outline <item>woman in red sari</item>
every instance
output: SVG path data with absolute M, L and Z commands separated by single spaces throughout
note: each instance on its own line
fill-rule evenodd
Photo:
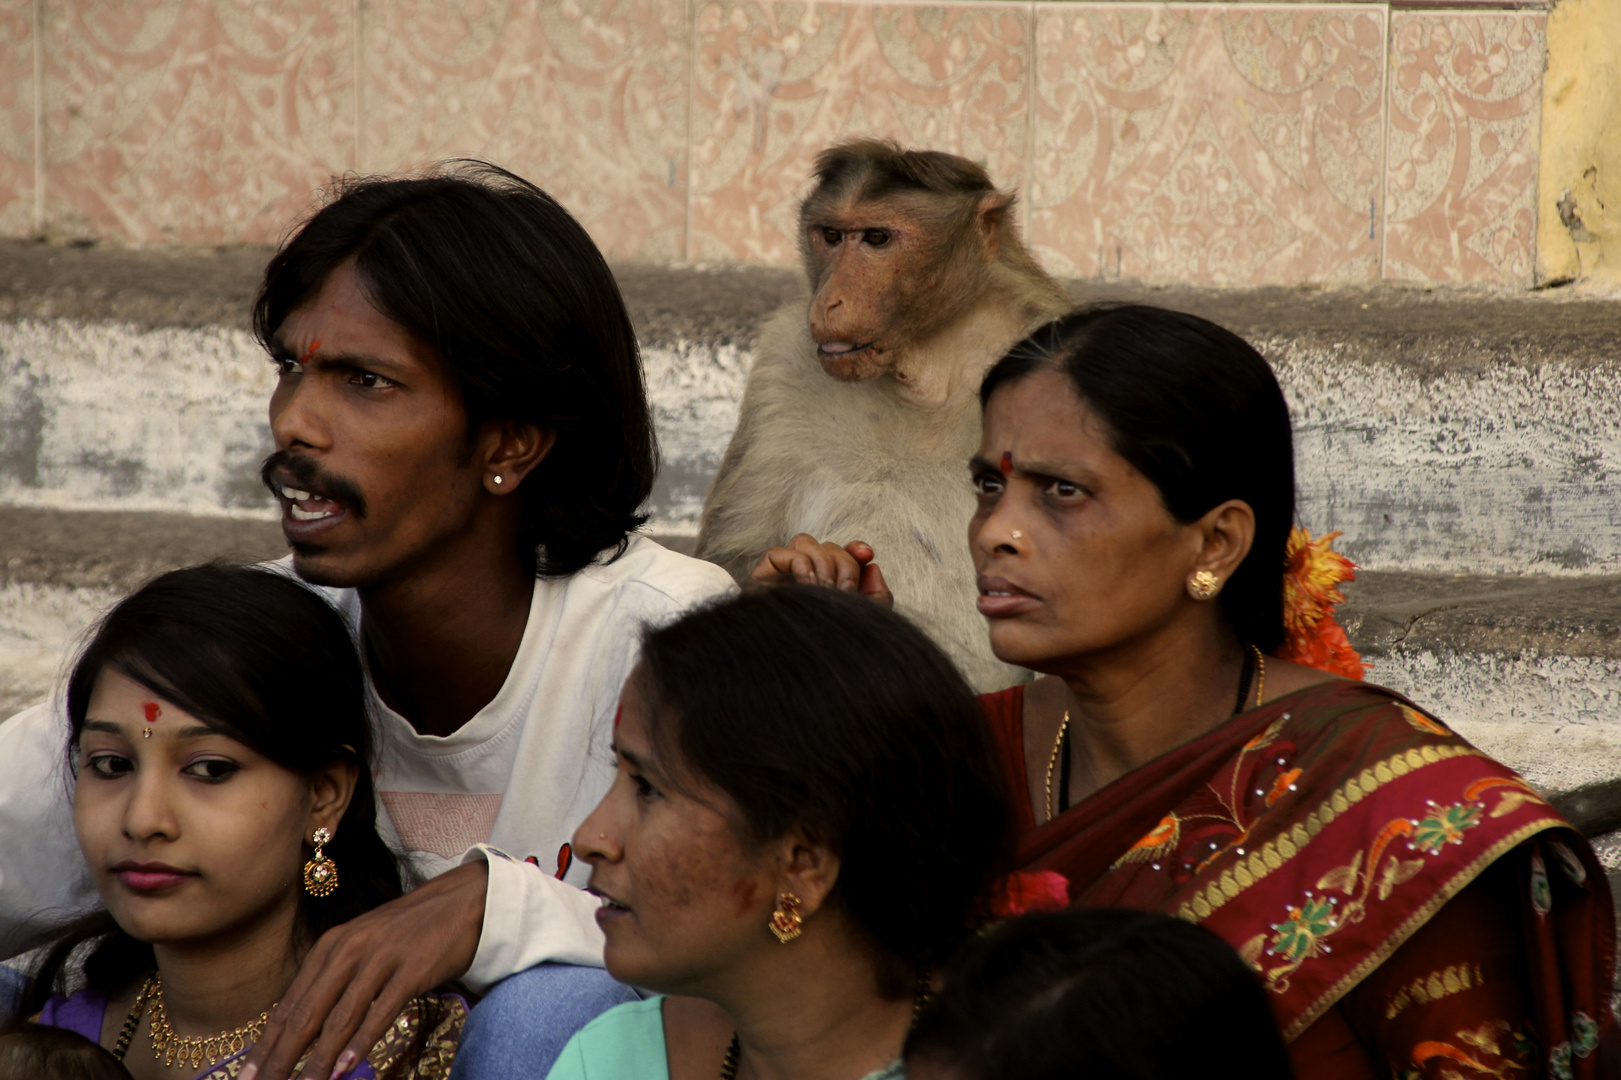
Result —
M 1021 803 L 1020 881 L 1062 891 L 1073 904 L 1161 910 L 1203 925 L 1226 939 L 1261 977 L 1302 1080 L 1596 1077 L 1610 1015 L 1615 926 L 1607 882 L 1589 847 L 1529 785 L 1399 694 L 1311 666 L 1361 672 L 1332 619 L 1300 593 L 1332 590 L 1334 577 L 1285 572 L 1296 499 L 1288 406 L 1268 365 L 1245 341 L 1200 318 L 1143 306 L 1084 309 L 1041 328 L 994 367 L 983 383 L 984 441 L 971 467 L 979 504 L 969 534 L 994 652 L 1045 677 L 985 698 Z M 755 577 L 854 582 L 882 591 L 864 545 L 845 550 L 803 537 L 763 558 Z M 1325 553 L 1310 546 L 1294 553 L 1299 564 Z

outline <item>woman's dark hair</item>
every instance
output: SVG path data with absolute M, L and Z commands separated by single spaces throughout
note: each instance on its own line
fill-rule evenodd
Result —
M 1271 368 L 1255 349 L 1232 332 L 1196 316 L 1145 305 L 1097 305 L 1083 308 L 1042 326 L 1016 345 L 986 375 L 980 391 L 983 406 L 999 387 L 1041 370 L 1059 370 L 1069 377 L 1078 395 L 1107 426 L 1113 450 L 1157 486 L 1168 512 L 1181 523 L 1193 522 L 1227 499 L 1243 500 L 1254 512 L 1256 529 L 1251 551 L 1220 593 L 1221 608 L 1241 641 L 1271 652 L 1284 642 L 1283 581 L 1286 541 L 1296 513 L 1292 431 L 1287 404 Z
M 71 1030 L 18 1020 L 0 1027 L 0 1080 L 130 1080 L 130 1074 L 123 1064 L 108 1051 L 82 1035 Z
M 842 864 L 833 894 L 853 919 L 895 961 L 883 971 L 885 992 L 904 991 L 910 966 L 943 960 L 970 933 L 984 895 L 1009 849 L 1012 819 L 1008 793 L 984 716 L 972 691 L 938 646 L 903 617 L 866 599 L 825 588 L 787 586 L 743 594 L 702 608 L 645 635 L 642 658 L 652 743 L 683 767 L 727 794 L 738 805 L 745 841 L 764 844 L 797 829 L 838 852 Z
M 307 774 L 345 760 L 359 769 L 354 794 L 325 852 L 340 869 L 341 887 L 323 899 L 301 892 L 303 929 L 311 941 L 325 931 L 403 894 L 401 863 L 378 835 L 371 769 L 372 739 L 362 667 L 344 620 L 319 594 L 282 573 L 263 568 L 205 565 L 164 573 L 119 603 L 104 617 L 76 662 L 66 686 L 70 770 L 96 682 L 104 671 L 117 670 L 201 721 L 292 772 Z M 52 993 L 66 992 L 63 976 L 71 955 L 85 943 L 97 942 L 83 967 L 90 988 L 114 993 L 156 966 L 152 948 L 123 932 L 106 912 L 99 912 L 65 928 L 32 981 L 23 1015 L 37 1011 Z
M 940 1061 L 966 1080 L 1170 1080 L 1209 1074 L 1210 1055 L 1223 1047 L 1243 1047 L 1245 1076 L 1253 1080 L 1289 1080 L 1291 1071 L 1284 1043 L 1259 980 L 1227 943 L 1205 929 L 1159 913 L 1119 909 L 1070 909 L 1024 916 L 997 927 L 964 952 L 907 1040 L 906 1061 Z
M 463 160 L 424 178 L 361 177 L 344 180 L 335 187 L 336 198 L 305 222 L 270 261 L 253 306 L 256 337 L 269 350 L 286 316 L 317 293 L 334 268 L 353 258 L 362 288 L 378 311 L 436 350 L 459 379 L 467 411 L 469 440 L 485 420 L 505 420 L 553 430 L 557 442 L 521 486 L 520 555 L 546 577 L 572 574 L 612 547 L 621 553 L 630 533 L 646 520 L 637 510 L 649 496 L 657 468 L 657 450 L 635 334 L 614 277 L 586 231 L 542 189 L 492 164 Z

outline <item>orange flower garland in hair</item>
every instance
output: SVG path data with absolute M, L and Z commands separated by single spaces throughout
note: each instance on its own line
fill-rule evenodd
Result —
M 1333 608 L 1345 599 L 1337 586 L 1355 579 L 1355 564 L 1332 548 L 1332 542 L 1342 534 L 1336 531 L 1314 540 L 1305 529 L 1293 527 L 1287 540 L 1284 582 L 1284 606 L 1285 642 L 1277 653 L 1279 658 L 1355 679 L 1363 679 L 1366 667 L 1333 615 Z

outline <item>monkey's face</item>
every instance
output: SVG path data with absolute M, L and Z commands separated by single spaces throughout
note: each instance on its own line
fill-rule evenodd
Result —
M 952 313 L 955 289 L 945 288 L 951 272 L 949 237 L 939 236 L 940 227 L 895 200 L 820 206 L 814 198 L 804 207 L 802 240 L 808 274 L 815 290 L 808 313 L 810 331 L 823 369 L 836 379 L 851 381 L 870 379 L 892 370 L 903 350 Z

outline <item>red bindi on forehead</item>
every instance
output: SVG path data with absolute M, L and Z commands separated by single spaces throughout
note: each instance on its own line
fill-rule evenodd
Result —
M 155 702 L 151 701 L 143 702 L 143 709 L 145 717 L 147 723 L 155 722 L 161 715 L 161 707 Z
M 1014 470 L 1013 461 L 1010 451 L 1004 451 L 1001 457 L 999 465 L 1001 472 L 1007 476 L 1011 476 Z
M 306 351 L 299 357 L 299 364 L 307 364 L 315 355 L 323 343 L 320 339 L 315 339 L 310 345 Z

